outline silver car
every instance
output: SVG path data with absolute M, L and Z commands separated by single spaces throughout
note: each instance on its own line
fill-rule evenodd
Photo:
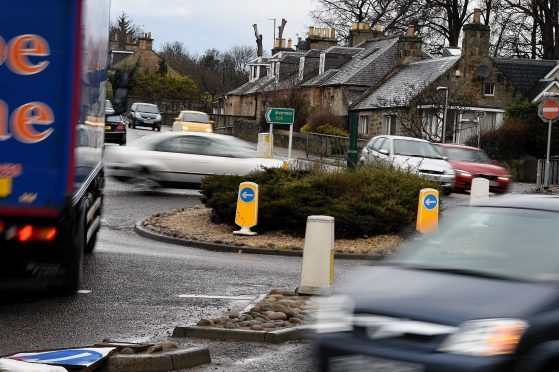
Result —
M 391 165 L 410 172 L 416 173 L 426 178 L 440 183 L 445 193 L 449 193 L 454 184 L 455 172 L 453 168 L 432 144 L 425 140 L 417 138 L 387 135 L 374 137 L 361 152 L 360 164 L 380 163 L 386 165 Z
M 280 160 L 273 159 L 257 158 L 254 145 L 231 136 L 217 134 L 197 133 L 178 133 L 168 132 L 162 134 L 147 136 L 124 147 L 105 147 L 105 162 L 107 175 L 122 181 L 137 183 L 139 188 L 176 187 L 195 187 L 199 185 L 204 177 L 217 174 L 236 175 L 245 175 L 264 168 L 285 167 L 286 163 Z

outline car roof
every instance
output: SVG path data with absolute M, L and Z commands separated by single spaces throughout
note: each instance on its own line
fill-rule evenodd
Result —
M 497 197 L 492 197 L 487 201 L 478 203 L 473 207 L 494 207 L 503 208 L 526 209 L 549 211 L 555 212 L 559 212 L 559 195 L 526 194 L 511 194 Z
M 436 145 L 441 147 L 450 148 L 458 148 L 472 150 L 478 151 L 482 149 L 480 149 L 475 147 L 457 144 L 451 144 L 433 143 Z
M 207 113 L 199 111 L 189 110 L 182 110 L 180 111 L 181 115 L 183 113 L 192 113 L 203 114 L 207 115 Z
M 380 138 L 378 137 L 397 139 L 408 140 L 420 142 L 430 142 L 428 141 L 423 139 L 412 137 L 403 136 L 389 135 L 382 135 L 374 137 L 376 138 Z
M 157 105 L 155 104 L 149 103 L 137 102 L 133 104 L 137 105 L 152 106 L 156 106 L 157 108 Z

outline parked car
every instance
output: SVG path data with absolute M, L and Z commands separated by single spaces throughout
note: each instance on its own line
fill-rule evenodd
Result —
M 167 132 L 158 135 L 145 137 L 130 144 L 125 148 L 106 148 L 105 153 L 105 161 L 107 174 L 121 181 L 130 181 L 138 184 L 143 188 L 174 187 L 197 187 L 205 176 L 218 174 L 245 175 L 264 168 L 281 167 L 287 166 L 283 161 L 272 159 L 257 158 L 254 145 L 231 136 L 203 133 Z
M 399 136 L 386 135 L 374 137 L 361 152 L 360 164 L 367 164 L 377 163 L 394 166 L 404 170 L 416 173 L 426 178 L 440 183 L 445 193 L 449 193 L 452 189 L 454 185 L 455 172 L 452 167 L 430 142 L 425 140 L 416 138 Z
M 105 143 L 116 143 L 120 145 L 126 145 L 126 126 L 124 121 L 121 115 L 106 115 L 105 122 Z
M 115 113 L 115 111 L 110 100 L 105 100 L 105 115 L 111 115 Z
M 439 231 L 415 240 L 406 248 L 377 265 L 363 269 L 340 290 L 340 295 L 325 299 L 317 316 L 317 346 L 320 370 L 325 371 L 531 371 L 559 371 L 559 252 L 556 234 L 552 233 L 559 223 L 559 198 L 550 196 L 517 196 L 490 198 L 486 204 L 456 209 L 443 220 Z
M 490 191 L 494 192 L 503 193 L 507 192 L 510 188 L 511 184 L 511 176 L 505 168 L 499 166 L 489 158 L 485 152 L 478 148 L 452 144 L 437 144 L 438 148 L 443 155 L 447 157 L 449 162 L 456 171 L 454 190 L 470 190 L 473 178 L 481 177 L 489 180 L 490 184 Z
M 184 110 L 186 111 L 181 111 L 172 126 L 172 131 L 187 132 L 198 132 L 213 133 L 213 126 L 208 115 L 206 113 L 197 111 L 192 111 Z
M 161 131 L 161 126 L 162 118 L 158 106 L 154 104 L 144 103 L 133 103 L 129 111 L 128 117 L 129 119 L 129 127 L 134 128 L 137 126 L 146 126 L 150 127 L 154 130 Z

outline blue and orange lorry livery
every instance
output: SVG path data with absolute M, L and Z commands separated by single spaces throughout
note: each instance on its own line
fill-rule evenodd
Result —
M 102 153 L 104 130 L 104 110 L 107 75 L 110 0 L 28 0 L 24 2 L 11 1 L 3 3 L 0 16 L 0 285 L 14 280 L 36 281 L 68 290 L 78 289 L 82 278 L 84 254 L 93 250 L 101 217 L 103 177 Z

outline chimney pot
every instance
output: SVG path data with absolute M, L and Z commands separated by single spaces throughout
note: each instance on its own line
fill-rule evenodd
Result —
M 292 46 L 292 39 L 290 38 L 289 37 L 288 42 L 287 48 L 290 48 L 291 50 Z
M 414 25 L 408 25 L 407 32 L 407 36 L 409 37 L 413 37 L 415 32 Z
M 376 23 L 375 25 L 375 29 L 377 32 L 381 32 L 382 31 L 382 27 L 380 23 Z
M 474 11 L 474 23 L 479 24 L 481 23 L 481 9 L 479 8 L 475 8 Z

